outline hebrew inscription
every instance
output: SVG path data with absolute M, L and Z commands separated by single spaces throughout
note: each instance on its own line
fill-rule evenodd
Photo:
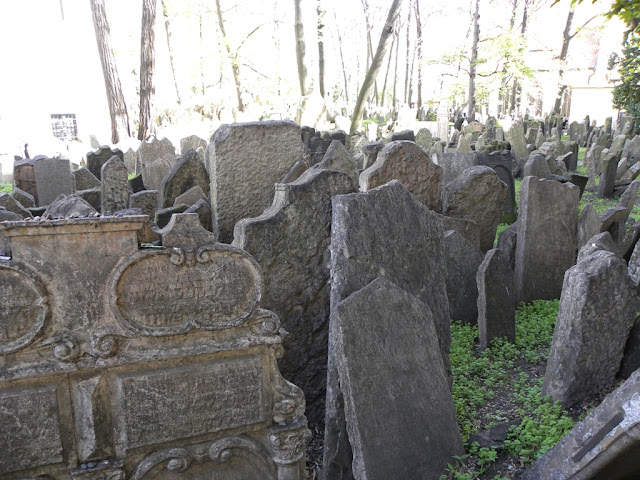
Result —
M 16 265 L 9 262 L 5 265 L 0 265 L 0 354 L 7 354 L 18 350 L 29 344 L 37 335 L 44 325 L 47 312 L 46 303 L 43 290 L 37 285 L 36 281 L 28 275 L 20 271 Z
M 265 400 L 263 381 L 263 367 L 261 357 L 243 357 L 236 359 L 164 370 L 157 370 L 118 376 L 118 387 L 121 391 L 121 412 L 117 414 L 126 439 L 125 449 L 156 444 L 175 439 L 187 438 L 241 426 L 264 422 Z
M 232 247 L 204 247 L 196 251 L 186 251 L 178 249 L 144 253 L 131 263 L 121 268 L 114 289 L 116 294 L 115 307 L 120 317 L 130 328 L 147 335 L 164 335 L 184 332 L 194 328 L 209 330 L 227 328 L 239 325 L 251 314 L 260 298 L 262 289 L 259 268 L 253 259 L 243 252 Z

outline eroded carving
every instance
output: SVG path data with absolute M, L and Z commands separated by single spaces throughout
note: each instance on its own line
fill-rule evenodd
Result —
M 272 428 L 269 435 L 270 444 L 274 452 L 274 459 L 277 464 L 287 465 L 298 462 L 304 457 L 306 445 L 311 439 L 311 433 L 306 423 L 296 424 L 294 426 L 276 427 Z
M 279 424 L 285 424 L 304 415 L 306 404 L 302 390 L 297 386 L 283 378 L 277 366 L 276 358 L 283 355 L 283 346 L 277 345 L 272 348 L 271 371 L 271 380 L 275 390 L 275 394 L 272 414 L 273 416 L 273 421 Z

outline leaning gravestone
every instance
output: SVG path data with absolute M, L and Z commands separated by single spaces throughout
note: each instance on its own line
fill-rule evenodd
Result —
M 221 125 L 212 136 L 206 151 L 206 159 L 210 176 L 211 192 L 211 203 L 215 222 L 222 242 L 231 242 L 234 224 L 240 219 L 258 216 L 272 202 L 274 191 L 274 184 L 282 179 L 298 160 L 303 158 L 304 150 L 299 127 L 291 121 L 268 121 L 261 122 Z
M 380 151 L 374 164 L 360 174 L 360 187 L 361 191 L 367 191 L 382 185 L 392 180 L 399 180 L 409 192 L 430 209 L 439 212 L 441 208 L 442 169 L 431 161 L 429 157 L 416 143 L 408 141 L 395 141 L 388 144 Z
M 609 395 L 550 450 L 541 457 L 522 474 L 522 480 L 593 479 L 635 479 L 640 477 L 640 465 L 637 460 L 637 453 L 640 448 L 638 432 L 640 428 L 640 371 L 636 371 L 629 379 Z
M 35 161 L 32 159 L 24 159 L 22 160 L 18 160 L 14 162 L 13 174 L 14 180 L 14 186 L 32 195 L 36 204 L 38 204 L 37 191 L 35 173 Z
M 454 456 L 462 454 L 463 448 L 447 377 L 439 350 L 434 320 L 429 307 L 385 278 L 380 277 L 340 302 L 332 311 L 331 322 L 336 333 L 334 354 L 340 378 L 340 386 L 344 394 L 347 431 L 353 450 L 353 477 L 359 479 L 381 480 L 438 479 Z
M 492 248 L 495 238 L 496 230 L 501 218 L 508 187 L 499 179 L 497 174 L 492 168 L 485 166 L 474 166 L 466 170 L 456 179 L 443 187 L 443 214 L 448 216 L 465 218 L 476 222 L 480 227 L 480 249 L 483 253 Z
M 515 285 L 513 271 L 509 262 L 508 256 L 498 249 L 492 249 L 487 252 L 477 272 L 478 295 L 477 300 L 479 335 L 479 346 L 481 350 L 488 348 L 494 339 L 503 338 L 515 344 Z
M 572 184 L 540 179 L 530 176 L 524 178 L 521 185 L 517 234 L 515 280 L 516 284 L 517 302 L 530 302 L 537 299 L 556 299 L 560 297 L 565 271 L 574 264 L 577 241 L 577 221 L 579 201 L 579 187 Z
M 5 193 L 0 193 L 0 206 L 3 207 L 7 211 L 15 213 L 19 215 L 23 218 L 31 218 L 31 213 L 15 198 L 11 194 Z
M 173 206 L 176 198 L 191 188 L 199 185 L 208 199 L 210 190 L 210 180 L 209 175 L 204 165 L 196 151 L 192 149 L 181 156 L 171 170 L 162 181 L 160 188 L 161 199 L 159 203 L 159 208 L 165 208 Z
M 279 364 L 284 376 L 303 389 L 308 405 L 307 416 L 314 424 L 322 424 L 326 391 L 326 367 L 328 332 L 329 277 L 331 221 L 331 200 L 334 195 L 354 192 L 358 187 L 346 173 L 312 168 L 294 182 L 286 184 L 277 184 L 273 205 L 259 217 L 241 220 L 235 225 L 233 245 L 250 253 L 261 267 L 265 280 L 265 287 L 262 301 L 265 308 L 272 310 L 280 317 L 283 327 L 289 334 L 283 339 L 285 353 Z
M 127 169 L 123 161 L 119 157 L 114 156 L 101 167 L 101 213 L 104 215 L 126 209 L 129 204 L 128 175 Z
M 368 192 L 335 196 L 333 200 L 331 252 L 331 304 L 332 308 L 351 294 L 367 285 L 376 278 L 382 275 L 426 304 L 432 312 L 445 370 L 450 379 L 449 351 L 451 338 L 448 300 L 446 293 L 446 281 L 442 226 L 439 218 L 405 189 L 399 181 L 393 181 Z M 332 359 L 331 352 L 335 349 L 333 328 L 330 324 L 329 341 L 329 360 L 327 370 L 327 398 L 325 424 L 324 466 L 326 478 L 340 478 L 344 469 L 350 470 L 351 460 L 351 450 L 348 442 L 344 417 L 342 394 L 339 387 L 337 367 Z
M 636 291 L 627 273 L 627 265 L 616 254 L 603 250 L 597 250 L 567 271 L 565 276 L 556 324 L 542 392 L 567 407 L 574 405 L 590 395 L 595 394 L 613 382 L 620 366 L 627 338 L 635 316 Z
M 153 138 L 151 140 L 143 141 L 138 148 L 137 152 L 141 170 L 142 177 L 143 182 L 146 187 L 151 190 L 160 190 L 162 180 L 171 170 L 176 163 L 175 152 L 175 148 L 168 138 L 160 140 Z
M 86 167 L 82 167 L 72 172 L 74 179 L 75 190 L 78 191 L 101 187 L 100 186 L 100 182 Z
M 442 184 L 446 185 L 454 180 L 461 175 L 463 171 L 471 167 L 479 164 L 478 153 L 443 152 L 445 153 L 436 153 L 431 156 L 433 162 L 442 168 Z
M 38 206 L 45 206 L 55 200 L 59 195 L 64 194 L 68 195 L 74 193 L 73 179 L 71 175 L 70 164 L 70 160 L 58 157 L 54 158 L 40 157 L 35 159 L 34 168 L 37 190 Z
M 449 304 L 450 316 L 453 320 L 458 320 L 471 325 L 476 325 L 478 316 L 477 304 L 478 288 L 476 281 L 476 275 L 478 268 L 483 260 L 483 256 L 480 250 L 470 242 L 460 233 L 454 230 L 444 232 L 444 248 L 447 272 L 446 281 Z
M 276 361 L 282 349 L 277 315 L 260 307 L 262 280 L 259 265 L 244 251 L 217 243 L 214 236 L 201 228 L 195 214 L 173 218 L 162 234 L 163 248 L 138 248 L 138 231 L 146 224 L 146 217 L 134 216 L 0 224 L 0 230 L 11 239 L 12 260 L 0 260 L 0 289 L 3 307 L 0 312 L 0 429 L 0 478 L 43 478 L 101 480 L 165 478 L 216 478 L 252 480 L 303 479 L 305 445 L 311 437 L 304 416 L 304 397 L 301 390 L 281 377 Z
M 100 181 L 101 170 L 102 166 L 114 156 L 118 157 L 124 161 L 124 154 L 119 148 L 112 149 L 108 146 L 101 146 L 96 151 L 87 153 L 86 157 L 88 170 Z
M 207 142 L 203 139 L 196 135 L 191 135 L 180 140 L 180 153 L 183 155 L 187 153 L 190 150 L 198 151 L 199 147 L 200 149 L 205 150 L 207 146 Z
M 333 140 L 329 146 L 322 159 L 315 167 L 321 169 L 325 169 L 339 171 L 343 172 L 350 176 L 355 185 L 358 183 L 359 171 L 354 158 L 341 141 L 337 140 Z
M 11 192 L 11 196 L 24 207 L 28 209 L 29 208 L 35 207 L 35 201 L 33 196 L 26 192 L 16 187 L 15 186 Z

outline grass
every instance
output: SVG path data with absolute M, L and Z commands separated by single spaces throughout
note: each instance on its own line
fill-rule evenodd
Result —
M 0 183 L 0 193 L 11 193 L 13 189 L 13 187 L 11 183 Z
M 504 340 L 495 341 L 485 352 L 477 352 L 478 327 L 452 322 L 451 364 L 453 375 L 453 395 L 457 418 L 465 446 L 465 454 L 449 467 L 441 479 L 470 480 L 482 478 L 495 480 L 504 479 L 505 472 L 495 467 L 498 459 L 522 466 L 526 466 L 555 445 L 573 426 L 573 420 L 560 405 L 541 395 L 542 377 L 550 349 L 559 300 L 547 301 L 535 301 L 530 304 L 521 304 L 516 314 L 516 343 L 512 344 Z M 502 422 L 520 418 L 520 425 L 511 426 L 502 450 L 495 448 L 482 448 L 475 442 L 469 442 L 469 438 L 480 431 Z

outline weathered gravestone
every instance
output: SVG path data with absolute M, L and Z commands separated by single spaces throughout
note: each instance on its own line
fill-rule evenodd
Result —
M 78 218 L 83 217 L 96 216 L 99 212 L 89 202 L 77 194 L 66 195 L 62 194 L 52 202 L 50 204 L 42 215 L 43 220 L 44 219 Z
M 446 267 L 444 258 L 443 233 L 441 222 L 438 217 L 405 189 L 399 181 L 394 181 L 365 193 L 334 196 L 333 200 L 331 252 L 331 309 L 352 293 L 362 288 L 379 276 L 383 276 L 420 300 L 430 308 L 433 317 L 445 370 L 450 379 L 449 351 L 451 338 L 448 300 L 446 293 Z M 329 339 L 329 358 L 327 370 L 327 398 L 325 424 L 324 471 L 326 478 L 342 478 L 343 472 L 351 469 L 351 450 L 348 442 L 343 409 L 343 397 L 339 387 L 337 367 L 331 353 L 335 349 L 333 328 L 330 324 Z
M 527 157 L 528 153 L 526 145 L 526 141 L 524 129 L 524 125 L 520 122 L 515 122 L 512 126 L 509 132 L 509 140 L 511 144 L 511 149 L 514 153 L 516 161 Z
M 640 465 L 637 460 L 640 449 L 640 401 L 640 371 L 636 371 L 632 376 L 612 393 L 608 395 L 602 403 L 593 410 L 550 450 L 541 457 L 522 474 L 522 480 L 593 479 L 632 479 L 640 477 Z
M 138 169 L 138 156 L 137 152 L 130 147 L 123 155 L 123 160 L 127 169 L 128 173 L 135 173 Z
M 415 139 L 415 143 L 428 153 L 430 148 L 433 144 L 433 137 L 430 130 L 426 128 L 420 128 L 416 134 Z
M 193 205 L 200 200 L 204 200 L 208 203 L 208 196 L 204 192 L 202 188 L 198 185 L 191 188 L 187 190 L 183 193 L 177 196 L 174 201 L 172 206 L 175 206 L 181 204 Z
M 209 175 L 204 165 L 196 151 L 192 149 L 181 156 L 168 174 L 163 179 L 161 183 L 159 192 L 161 196 L 159 203 L 159 208 L 165 208 L 173 206 L 176 198 L 191 188 L 199 185 L 208 199 L 210 190 L 210 180 Z
M 535 176 L 539 178 L 547 178 L 551 175 L 551 171 L 548 164 L 547 160 L 543 154 L 533 152 L 528 158 L 523 168 L 523 177 L 531 176 Z
M 479 164 L 478 154 L 474 153 L 444 152 L 446 153 L 436 153 L 431 156 L 433 162 L 442 168 L 442 184 L 446 185 L 454 180 L 461 175 L 463 171 L 471 167 Z
M 37 191 L 38 206 L 46 206 L 62 194 L 70 194 L 74 193 L 73 179 L 71 175 L 70 164 L 70 160 L 58 157 L 54 158 L 39 157 L 35 159 L 34 166 L 35 176 Z
M 352 476 L 357 479 L 381 480 L 438 479 L 454 456 L 464 453 L 448 381 L 439 348 L 433 315 L 425 304 L 383 277 L 379 278 L 352 294 L 332 309 L 331 322 L 336 335 L 334 355 L 344 396 L 347 431 L 353 450 Z
M 29 218 L 33 215 L 20 203 L 11 195 L 7 193 L 0 193 L 0 206 L 4 207 L 8 211 L 18 214 L 23 218 Z
M 303 414 L 305 401 L 301 390 L 281 377 L 275 360 L 281 352 L 278 317 L 258 306 L 263 286 L 259 266 L 245 251 L 215 243 L 215 237 L 202 229 L 194 215 L 174 219 L 162 234 L 163 248 L 138 249 L 137 233 L 147 220 L 143 216 L 0 224 L 0 229 L 11 239 L 13 259 L 0 262 L 0 292 L 4 309 L 0 312 L 0 357 L 4 365 L 0 372 L 0 477 L 5 478 L 31 478 L 34 472 L 46 478 L 98 480 L 172 478 L 179 472 L 184 478 L 275 479 L 302 479 L 305 445 L 310 437 Z
M 521 184 L 517 236 L 515 278 L 517 297 L 517 302 L 530 302 L 537 299 L 558 299 L 562 290 L 562 283 L 565 271 L 573 265 L 575 261 L 579 196 L 579 187 L 572 184 L 540 179 L 530 176 L 524 178 Z
M 14 186 L 28 193 L 34 197 L 34 201 L 38 204 L 35 171 L 35 161 L 31 159 L 22 159 L 14 162 L 13 174 L 14 178 Z
M 180 152 L 183 156 L 190 150 L 198 151 L 200 149 L 205 150 L 207 146 L 207 142 L 203 139 L 196 135 L 191 135 L 180 140 Z
M 598 392 L 613 382 L 620 366 L 626 342 L 635 314 L 636 292 L 628 276 L 626 263 L 615 254 L 604 250 L 597 250 L 584 258 L 566 272 L 549 359 L 547 365 L 542 393 L 569 407 Z
M 274 184 L 282 179 L 295 163 L 304 157 L 304 146 L 301 140 L 300 129 L 296 124 L 288 121 L 268 121 L 239 124 L 221 125 L 212 136 L 206 151 L 206 158 L 210 175 L 211 205 L 214 217 L 214 223 L 219 232 L 219 239 L 223 242 L 231 242 L 234 224 L 240 219 L 258 216 L 272 202 L 274 191 Z
M 75 190 L 78 191 L 90 189 L 95 188 L 99 188 L 101 185 L 99 180 L 85 167 L 82 167 L 72 172 L 72 175 L 74 179 Z
M 498 249 L 492 249 L 487 252 L 477 272 L 477 283 L 478 293 L 477 302 L 480 350 L 484 350 L 489 347 L 492 341 L 498 338 L 503 338 L 515 344 L 515 288 L 514 275 L 507 255 Z
M 145 190 L 134 193 L 129 196 L 129 208 L 141 208 L 143 215 L 149 215 L 150 219 L 154 219 L 158 201 L 158 192 L 154 190 Z
M 126 209 L 129 204 L 128 175 L 127 169 L 123 161 L 119 157 L 114 156 L 101 167 L 101 212 L 104 216 L 109 213 L 113 214 L 115 211 Z
M 504 223 L 511 224 L 516 221 L 517 215 L 517 206 L 515 196 L 515 182 L 513 174 L 513 168 L 515 161 L 512 151 L 505 151 L 486 153 L 488 152 L 480 152 L 478 155 L 478 164 L 491 167 L 497 174 L 499 179 L 507 186 L 507 190 L 502 215 L 499 223 Z
M 313 168 L 293 183 L 277 184 L 273 204 L 259 217 L 241 220 L 235 225 L 233 245 L 249 252 L 261 266 L 265 281 L 265 288 L 262 300 L 264 307 L 274 311 L 280 317 L 283 328 L 289 333 L 283 340 L 285 354 L 279 363 L 283 375 L 302 388 L 307 399 L 308 411 L 307 417 L 315 424 L 323 423 L 326 391 L 326 372 L 329 306 L 329 276 L 331 221 L 331 199 L 334 195 L 354 192 L 358 187 L 346 173 Z
M 476 274 L 480 265 L 483 260 L 483 256 L 479 248 L 470 242 L 459 232 L 454 230 L 444 232 L 444 248 L 447 272 L 446 281 L 449 304 L 450 316 L 453 320 L 458 320 L 467 324 L 476 325 L 478 316 L 477 304 L 478 288 L 476 281 Z
M 439 212 L 441 207 L 442 169 L 431 161 L 429 157 L 416 143 L 408 141 L 394 141 L 385 146 L 379 153 L 374 164 L 360 174 L 360 187 L 361 191 L 367 191 L 382 185 L 392 180 L 399 180 L 409 192 L 430 209 Z
M 102 146 L 93 152 L 88 152 L 86 156 L 87 162 L 87 168 L 99 181 L 101 178 L 101 167 L 115 155 L 124 161 L 124 154 L 119 148 L 112 149 L 108 146 Z
M 20 189 L 21 188 L 14 187 L 11 193 L 11 196 L 24 207 L 28 209 L 36 206 L 35 201 L 33 196 L 27 192 Z
M 358 184 L 359 170 L 351 154 L 346 148 L 342 142 L 338 140 L 333 140 L 327 150 L 321 161 L 315 166 L 318 168 L 339 171 L 343 172 L 350 176 L 354 183 L 354 184 Z
M 601 198 L 612 197 L 615 187 L 615 180 L 618 162 L 618 158 L 614 155 L 608 152 L 601 160 L 600 180 L 598 186 L 598 197 Z
M 373 142 L 369 143 L 363 147 L 363 160 L 362 169 L 365 170 L 374 164 L 380 151 L 384 148 L 384 144 L 381 142 Z
M 495 238 L 497 227 L 500 221 L 507 192 L 507 187 L 498 177 L 494 170 L 485 166 L 475 166 L 467 169 L 455 180 L 444 186 L 442 198 L 443 204 L 443 214 L 448 216 L 465 218 L 476 222 L 480 227 L 480 249 L 483 253 L 492 248 Z
M 158 140 L 155 137 L 141 143 L 137 150 L 141 171 L 135 173 L 141 173 L 143 182 L 146 187 L 151 190 L 160 190 L 163 178 L 168 174 L 176 163 L 175 152 L 175 148 L 169 139 Z

